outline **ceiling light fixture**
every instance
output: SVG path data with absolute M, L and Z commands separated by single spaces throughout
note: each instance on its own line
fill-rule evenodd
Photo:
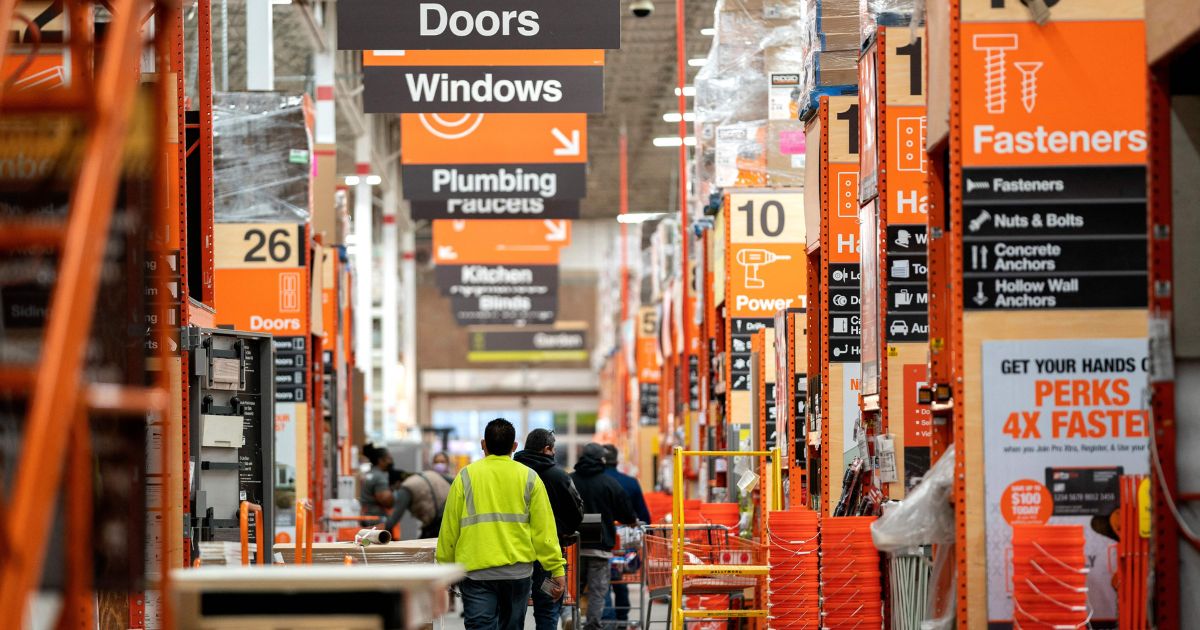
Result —
M 646 212 L 642 213 L 630 213 L 618 215 L 617 218 L 618 223 L 627 224 L 638 224 L 666 217 L 672 214 L 667 212 Z
M 712 27 L 708 27 L 710 28 L 705 28 L 701 29 L 700 33 L 702 36 L 706 36 L 711 37 L 716 35 L 716 29 Z
M 360 178 L 356 175 L 345 176 L 344 181 L 345 185 L 350 186 L 356 186 L 360 184 Z
M 695 96 L 696 89 L 695 86 L 685 86 L 683 89 L 683 95 L 690 97 Z M 677 86 L 674 90 L 675 97 L 680 95 L 680 90 Z
M 657 147 L 669 148 L 670 147 L 677 147 L 681 146 L 681 142 L 679 136 L 669 136 L 667 137 L 659 137 L 653 139 L 653 145 Z M 682 144 L 690 147 L 696 145 L 696 138 L 690 136 L 685 138 Z
M 692 67 L 702 67 L 706 65 L 709 60 L 705 57 L 701 58 L 695 58 L 687 60 L 688 65 Z
M 681 117 L 679 112 L 668 112 L 663 115 L 663 121 L 670 123 L 680 123 Z M 682 117 L 682 120 L 686 122 L 694 122 L 696 118 L 695 112 L 685 112 Z
M 365 183 L 369 185 L 376 186 L 380 185 L 382 182 L 381 176 L 377 175 L 368 175 L 366 178 Z

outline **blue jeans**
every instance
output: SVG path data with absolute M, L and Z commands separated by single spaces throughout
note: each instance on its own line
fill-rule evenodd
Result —
M 459 586 L 463 601 L 463 617 L 466 630 L 523 630 L 531 584 L 530 578 L 514 580 L 474 580 L 467 578 Z
M 550 577 L 550 573 L 545 571 L 539 563 L 535 562 L 531 585 L 535 624 L 536 630 L 556 630 L 562 605 L 562 598 L 553 599 L 540 588 L 543 582 Z
M 611 584 L 611 588 L 609 596 L 605 600 L 605 607 L 603 615 L 603 620 L 612 620 L 627 621 L 631 606 L 629 589 L 629 585 L 625 584 Z

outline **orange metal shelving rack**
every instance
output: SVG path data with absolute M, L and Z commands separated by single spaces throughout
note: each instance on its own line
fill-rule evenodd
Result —
M 64 0 L 63 11 L 70 28 L 64 47 L 72 59 L 65 87 L 18 90 L 8 78 L 0 86 L 0 115 L 55 113 L 83 120 L 85 130 L 71 187 L 66 220 L 56 224 L 0 221 L 0 250 L 28 250 L 31 243 L 59 252 L 57 279 L 52 290 L 37 363 L 0 365 L 0 391 L 27 400 L 24 430 L 9 494 L 0 498 L 0 627 L 22 627 L 28 600 L 41 579 L 56 503 L 64 496 L 68 539 L 65 549 L 65 591 L 59 627 L 72 628 L 94 627 L 95 617 L 91 563 L 93 548 L 89 418 L 123 415 L 166 414 L 169 399 L 163 370 L 157 373 L 159 380 L 150 387 L 88 383 L 84 378 L 85 353 L 96 312 L 101 263 L 108 245 L 106 238 L 112 224 L 124 161 L 115 158 L 131 130 L 140 80 L 139 67 L 150 19 L 178 9 L 158 0 L 113 0 L 104 4 L 111 14 L 102 42 L 95 39 L 94 4 L 86 0 Z M 166 144 L 165 103 L 174 97 L 167 82 L 159 80 L 156 88 L 153 115 L 154 148 Z M 18 14 L 16 0 L 0 0 L 0 32 L 9 33 L 14 21 L 24 22 L 37 34 L 35 23 Z M 166 224 L 166 186 L 156 186 L 156 195 L 145 220 L 148 225 Z M 156 29 L 155 57 L 160 63 L 168 56 L 163 29 Z M 10 50 L 8 38 L 0 38 L 0 61 L 34 53 Z M 154 160 L 156 183 L 164 182 L 162 160 Z M 159 360 L 165 359 L 167 343 L 157 343 Z M 157 315 L 165 319 L 167 308 L 162 304 Z

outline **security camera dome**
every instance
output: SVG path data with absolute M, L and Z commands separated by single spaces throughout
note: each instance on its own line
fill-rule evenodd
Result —
M 650 16 L 654 11 L 654 5 L 652 0 L 633 0 L 630 5 L 630 9 L 633 15 L 638 18 L 644 18 Z

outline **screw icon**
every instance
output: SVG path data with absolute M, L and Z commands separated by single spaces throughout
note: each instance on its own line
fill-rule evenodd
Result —
M 1016 62 L 1012 65 L 1021 73 L 1021 98 L 1023 106 L 1028 113 L 1032 113 L 1036 104 L 1038 83 L 1037 80 L 1037 72 L 1045 65 L 1041 62 Z
M 996 114 L 1004 113 L 1006 106 L 1006 83 L 1004 71 L 1005 60 L 1007 51 L 1016 49 L 1018 45 L 1018 39 L 1016 34 L 976 34 L 973 39 L 974 49 L 985 53 L 985 101 L 987 113 Z

